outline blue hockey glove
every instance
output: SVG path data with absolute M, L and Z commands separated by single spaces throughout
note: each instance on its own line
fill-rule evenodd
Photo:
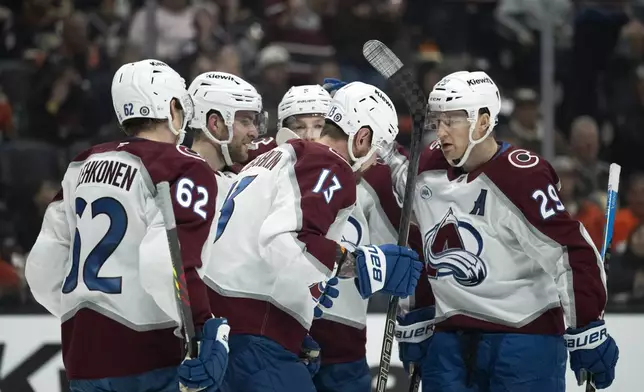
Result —
M 333 299 L 337 298 L 339 294 L 339 290 L 335 287 L 339 281 L 337 277 L 334 277 L 325 283 L 327 284 L 320 283 L 320 290 L 322 294 L 314 310 L 314 318 L 317 319 L 322 317 L 324 309 L 330 309 L 333 305 Z
M 615 368 L 619 355 L 619 350 L 613 338 L 609 336 L 603 320 L 590 323 L 587 327 L 575 329 L 569 328 L 564 336 L 565 342 L 570 354 L 570 365 L 577 379 L 578 383 L 583 383 L 584 379 L 582 375 L 584 373 L 593 375 L 595 387 L 598 389 L 604 389 L 611 385 L 615 376 Z
M 342 81 L 338 79 L 330 78 L 325 78 L 323 84 L 323 88 L 328 91 L 330 95 L 333 96 L 335 92 L 349 83 Z
M 399 344 L 399 357 L 406 371 L 410 371 L 409 364 L 419 365 L 422 361 L 434 331 L 435 306 L 430 307 L 417 309 L 397 318 L 397 324 L 395 328 L 395 338 Z
M 371 245 L 358 247 L 355 252 L 356 260 L 356 285 L 362 297 L 366 299 L 376 292 L 381 291 L 390 295 L 404 298 L 414 293 L 423 265 L 419 260 L 418 254 L 409 248 L 388 244 L 379 246 Z
M 218 389 L 222 382 L 224 377 L 228 362 L 228 336 L 230 329 L 226 319 L 222 318 L 213 318 L 206 321 L 204 325 L 201 338 L 198 358 L 184 360 L 178 370 L 181 391 L 198 391 L 206 389 L 214 391 Z
M 304 339 L 302 344 L 300 356 L 300 360 L 305 364 L 312 378 L 316 375 L 320 368 L 320 364 L 321 360 L 320 353 L 321 350 L 319 345 L 310 335 L 306 335 Z

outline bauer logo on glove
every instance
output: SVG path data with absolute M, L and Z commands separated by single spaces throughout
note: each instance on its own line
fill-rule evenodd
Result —
M 581 349 L 592 349 L 597 347 L 601 345 L 608 337 L 606 326 L 602 326 L 598 328 L 593 328 L 589 330 L 584 333 L 577 335 L 571 335 L 567 334 L 563 336 L 565 336 L 566 346 L 569 351 L 575 351 Z

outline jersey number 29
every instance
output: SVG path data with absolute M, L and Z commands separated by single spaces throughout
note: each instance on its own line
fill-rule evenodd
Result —
M 565 207 L 558 196 L 555 188 L 551 183 L 547 187 L 545 192 L 540 189 L 535 190 L 532 194 L 532 198 L 536 201 L 540 203 L 540 215 L 544 220 L 549 218 L 556 214 L 555 210 L 558 212 L 564 211 Z M 554 204 L 554 209 L 548 205 L 551 200 Z
M 83 265 L 83 280 L 89 291 L 98 291 L 108 294 L 116 294 L 121 293 L 122 277 L 98 277 L 99 272 L 103 265 L 119 245 L 125 236 L 128 224 L 127 214 L 122 204 L 112 197 L 102 197 L 91 203 L 90 208 L 92 219 L 104 213 L 110 220 L 109 228 L 103 237 L 85 258 Z M 82 236 L 77 226 L 74 236 L 72 254 L 72 267 L 63 284 L 62 290 L 64 294 L 72 293 L 78 286 L 81 249 L 82 243 Z M 75 200 L 75 211 L 79 219 L 83 216 L 88 206 L 87 200 L 77 196 Z

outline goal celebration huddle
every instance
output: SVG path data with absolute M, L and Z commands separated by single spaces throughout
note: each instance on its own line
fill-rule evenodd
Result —
M 391 346 L 384 344 L 378 379 L 373 381 L 366 358 L 368 300 L 377 292 L 393 298 L 384 339 L 393 338 L 410 379 L 410 391 L 420 387 L 423 392 L 565 392 L 565 374 L 569 366 L 586 388 L 606 389 L 614 381 L 619 349 L 603 319 L 606 298 L 605 247 L 597 250 L 583 224 L 571 217 L 559 196 L 560 180 L 546 159 L 493 137 L 502 98 L 494 81 L 483 71 L 460 71 L 445 76 L 410 111 L 417 113 L 412 139 L 431 129 L 437 137 L 428 147 L 413 142 L 408 149 L 396 143 L 399 127 L 395 106 L 385 91 L 366 83 L 326 79 L 317 85 L 292 85 L 277 107 L 277 119 L 269 118 L 258 90 L 242 78 L 223 72 L 204 72 L 188 83 L 173 69 L 159 60 L 149 59 L 122 65 L 113 76 L 111 90 L 113 107 L 124 138 L 88 148 L 70 162 L 59 192 L 49 205 L 37 240 L 26 261 L 26 278 L 35 299 L 60 320 L 64 365 L 72 392 L 201 392 L 367 392 L 386 388 Z M 400 62 L 391 71 L 381 73 L 404 94 L 417 88 L 403 82 L 405 69 Z M 277 122 L 277 135 L 266 137 L 267 121 Z M 617 173 L 611 186 L 617 193 Z

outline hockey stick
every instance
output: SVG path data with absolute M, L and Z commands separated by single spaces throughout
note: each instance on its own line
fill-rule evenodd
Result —
M 385 45 L 381 42 L 376 40 L 370 40 L 363 45 L 363 54 L 366 59 L 380 74 L 389 79 L 404 99 L 410 111 L 413 125 L 409 155 L 409 163 L 398 235 L 398 246 L 407 246 L 412 213 L 413 191 L 417 176 L 425 118 L 425 111 L 426 99 L 422 90 L 418 85 L 411 70 L 403 65 L 400 59 Z M 394 340 L 395 324 L 398 307 L 399 298 L 392 296 L 389 301 L 377 380 L 376 391 L 381 392 L 385 391 L 388 378 L 391 356 Z
M 175 218 L 173 210 L 169 182 L 162 182 L 157 185 L 157 195 L 155 195 L 155 200 L 157 205 L 161 211 L 163 218 L 172 262 L 174 287 L 179 315 L 183 326 L 188 355 L 190 358 L 194 358 L 198 355 L 197 342 L 195 338 L 195 327 L 194 327 L 190 300 L 185 277 L 180 249 L 180 245 L 177 232 Z
M 600 255 L 603 262 L 606 273 L 608 273 L 608 266 L 606 262 L 607 255 L 610 255 L 610 251 L 609 247 L 611 246 L 616 209 L 618 194 L 621 166 L 612 162 L 609 168 L 609 173 L 607 194 L 606 219 L 604 230 L 604 235 L 601 253 Z M 586 381 L 586 392 L 595 392 L 596 390 L 592 374 L 590 374 L 584 371 L 582 375 L 582 384 L 585 377 Z

